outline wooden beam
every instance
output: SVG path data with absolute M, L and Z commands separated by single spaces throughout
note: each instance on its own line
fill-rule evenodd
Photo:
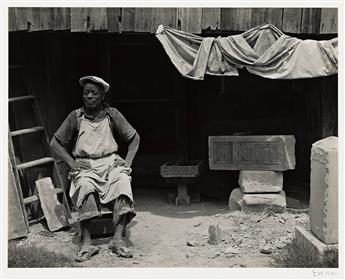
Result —
M 135 11 L 135 32 L 150 32 L 151 30 L 151 17 L 152 9 L 150 8 L 136 8 Z
M 89 9 L 90 25 L 90 31 L 100 31 L 107 30 L 107 8 L 91 8 Z
M 155 33 L 159 25 L 161 24 L 166 27 L 177 28 L 177 8 L 153 8 L 151 12 L 151 33 Z
M 131 32 L 135 31 L 135 15 L 136 9 L 134 8 L 122 8 L 121 24 L 121 28 L 123 32 Z
M 320 26 L 321 9 L 319 8 L 303 8 L 302 11 L 302 18 L 301 33 L 305 33 L 308 34 L 312 33 L 315 34 L 319 34 Z
M 71 28 L 71 8 L 52 8 L 52 29 L 55 30 L 70 30 Z
M 71 31 L 74 32 L 84 32 L 88 31 L 89 23 L 89 9 L 87 8 L 71 8 Z
M 202 9 L 203 8 L 178 8 L 178 28 L 183 31 L 200 34 L 201 32 Z
M 302 13 L 302 9 L 300 8 L 284 8 L 283 15 L 283 19 L 282 30 L 283 32 L 294 33 L 300 33 L 301 29 L 301 23 Z
M 250 27 L 252 28 L 265 23 L 267 22 L 267 9 L 265 8 L 252 8 L 251 11 L 251 22 Z M 249 20 L 248 18 L 247 20 Z
M 201 26 L 202 30 L 220 30 L 221 18 L 221 9 L 219 8 L 203 8 L 202 11 L 202 22 Z
M 235 31 L 246 31 L 251 28 L 251 15 L 252 9 L 250 8 L 238 8 L 237 7 L 236 12 Z
M 16 31 L 16 21 L 15 8 L 11 7 L 9 7 L 8 10 L 8 29 L 11 33 L 11 31 Z
M 267 8 L 267 19 L 266 17 L 267 23 L 270 23 L 275 26 L 279 29 L 282 29 L 283 15 L 283 8 Z
M 16 26 L 16 30 L 19 31 L 28 30 L 28 8 L 15 8 L 15 14 Z
M 52 28 L 52 9 L 50 8 L 38 8 L 34 7 L 36 8 L 30 8 L 28 9 L 28 13 L 29 31 L 38 31 L 51 30 Z
M 121 8 L 108 8 L 107 11 L 107 18 L 108 32 L 118 32 L 120 31 L 119 24 L 121 16 Z
M 224 31 L 231 31 L 235 30 L 236 14 L 236 8 L 222 8 L 221 11 L 221 30 Z
M 337 17 L 338 9 L 336 8 L 321 8 L 320 30 L 321 35 L 322 34 L 324 34 L 331 33 L 329 34 L 338 33 L 338 15 Z

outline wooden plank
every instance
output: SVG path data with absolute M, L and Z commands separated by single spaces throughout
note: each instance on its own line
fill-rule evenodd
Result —
M 121 24 L 121 30 L 124 32 L 128 32 L 135 31 L 135 13 L 136 9 L 134 8 L 124 8 L 122 9 Z
M 230 31 L 235 30 L 236 14 L 236 8 L 222 8 L 221 11 L 221 30 L 224 31 Z
M 11 33 L 11 31 L 16 31 L 16 23 L 15 8 L 11 7 L 9 7 L 8 10 L 8 29 Z
M 105 8 L 90 8 L 89 12 L 90 24 L 90 31 L 96 31 L 107 30 L 107 9 Z
M 55 188 L 52 181 L 50 177 L 46 177 L 36 181 L 36 186 L 38 191 L 40 203 L 50 231 L 56 231 L 68 225 L 69 225 L 67 215 L 67 211 L 63 205 L 58 201 L 55 191 Z
M 203 8 L 202 11 L 202 22 L 201 26 L 202 30 L 220 30 L 221 18 L 221 9 L 219 8 Z
M 251 22 L 250 24 L 251 28 L 255 27 L 262 24 L 267 23 L 267 9 L 265 8 L 252 8 L 251 11 Z
M 235 29 L 233 30 L 240 31 L 247 31 L 251 26 L 251 8 L 237 8 L 236 10 L 236 14 Z
M 15 177 L 10 159 L 8 157 L 8 239 L 13 239 L 28 236 L 28 225 L 25 219 L 25 210 L 23 207 L 21 202 L 23 198 L 19 196 L 23 194 L 17 190 L 21 187 L 16 184 Z
M 87 8 L 71 8 L 71 31 L 74 32 L 86 32 L 88 29 L 89 25 L 88 21 L 89 13 L 89 9 Z
M 55 30 L 70 30 L 71 28 L 71 8 L 52 8 L 52 29 Z
M 43 165 L 54 162 L 54 159 L 50 157 L 46 157 L 44 158 L 43 158 L 27 162 L 23 163 L 17 165 L 17 169 L 20 170 L 34 167 L 38 166 Z
M 28 13 L 29 31 L 41 31 L 48 30 L 52 29 L 52 9 L 50 8 L 38 8 L 34 7 L 36 8 L 30 8 L 28 9 Z
M 135 32 L 150 32 L 151 30 L 151 17 L 152 9 L 150 8 L 136 8 L 135 11 Z
M 279 29 L 282 29 L 283 15 L 283 8 L 267 8 L 267 18 L 266 16 L 267 23 L 270 23 L 275 26 Z
M 300 8 L 284 8 L 283 15 L 283 19 L 282 30 L 283 32 L 294 33 L 300 33 L 301 29 L 301 25 L 302 9 Z
M 151 12 L 151 33 L 155 33 L 159 25 L 161 24 L 164 26 L 173 28 L 177 28 L 177 8 L 153 8 Z
M 15 13 L 16 25 L 16 29 L 17 31 L 28 30 L 28 8 L 15 8 Z
M 321 10 L 320 29 L 320 33 L 322 34 L 324 34 L 331 33 L 329 34 L 338 33 L 338 17 L 337 12 L 338 12 L 337 8 L 322 8 Z
M 200 34 L 201 32 L 202 11 L 202 8 L 178 8 L 178 29 L 182 30 L 187 32 Z
M 107 18 L 108 32 L 119 32 L 120 30 L 119 26 L 121 14 L 121 8 L 108 8 L 107 11 Z
M 318 34 L 320 29 L 320 25 L 321 9 L 319 8 L 303 8 L 302 11 L 302 18 L 301 33 L 312 34 Z

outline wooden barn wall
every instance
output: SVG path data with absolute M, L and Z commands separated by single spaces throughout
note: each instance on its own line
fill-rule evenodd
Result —
M 67 30 L 73 32 L 137 32 L 154 33 L 157 29 L 158 25 L 161 24 L 193 33 L 200 34 L 206 31 L 245 31 L 251 28 L 264 23 L 271 23 L 286 33 L 325 34 L 337 33 L 337 8 L 331 8 L 25 8 L 9 8 L 9 31 L 56 31 Z

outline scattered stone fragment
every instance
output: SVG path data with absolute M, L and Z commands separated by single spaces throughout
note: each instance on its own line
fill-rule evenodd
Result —
M 278 221 L 283 224 L 287 221 L 286 220 L 282 218 L 279 218 Z
M 201 222 L 199 221 L 193 225 L 195 226 L 193 227 L 197 227 L 201 225 Z
M 230 246 L 223 252 L 226 254 L 238 254 L 239 252 L 239 250 L 231 246 Z
M 214 217 L 220 217 L 222 215 L 220 214 L 215 214 Z
M 217 226 L 212 225 L 210 226 L 209 227 L 209 236 L 208 243 L 212 245 L 216 245 L 220 243 L 221 241 L 221 231 L 218 224 Z
M 187 242 L 187 246 L 195 247 L 199 246 L 198 242 L 197 242 L 194 240 L 188 240 Z
M 289 233 L 293 232 L 289 229 L 287 229 L 285 230 Z
M 156 241 L 153 241 L 152 244 L 155 245 L 156 243 Z
M 271 248 L 267 245 L 266 245 L 260 249 L 260 253 L 265 254 L 271 254 L 272 253 Z
M 38 234 L 42 236 L 49 237 L 53 237 L 56 235 L 54 233 L 47 231 L 43 230 L 45 231 L 39 231 Z
M 132 264 L 139 264 L 139 262 L 133 261 Z

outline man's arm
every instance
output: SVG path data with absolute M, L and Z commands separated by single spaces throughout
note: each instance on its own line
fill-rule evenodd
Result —
M 68 164 L 68 165 L 73 171 L 83 169 L 87 169 L 91 167 L 87 164 L 83 162 L 76 162 L 72 156 L 68 153 L 64 146 L 59 143 L 54 136 L 51 141 L 50 144 L 51 150 L 59 156 L 64 162 Z
M 129 167 L 131 166 L 134 158 L 138 150 L 139 145 L 140 141 L 140 138 L 137 132 L 136 133 L 132 138 L 129 143 L 128 147 L 128 151 L 125 160 L 126 162 Z

